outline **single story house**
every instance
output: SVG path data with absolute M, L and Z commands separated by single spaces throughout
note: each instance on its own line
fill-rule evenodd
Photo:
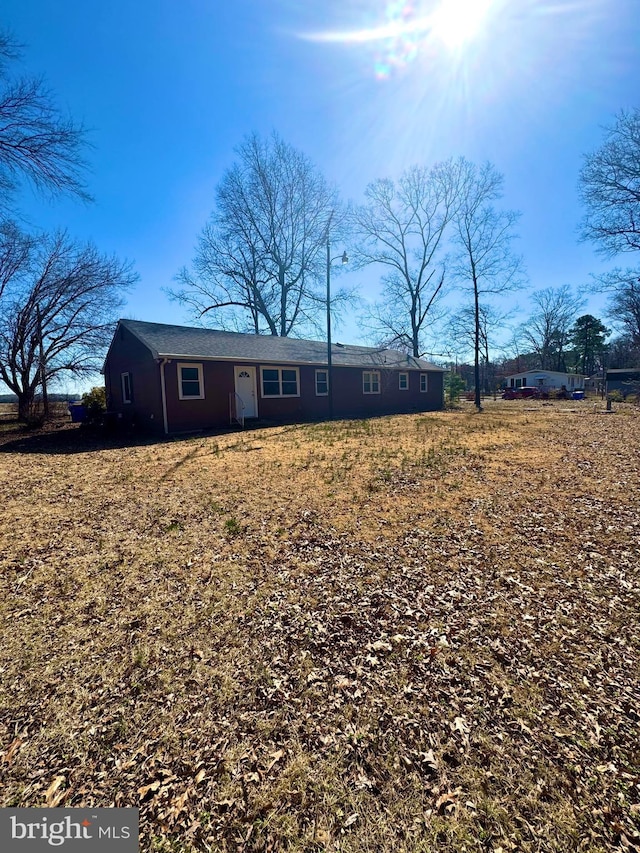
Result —
M 327 343 L 272 336 L 246 334 L 120 319 L 103 366 L 108 410 L 119 418 L 167 434 L 221 427 L 251 419 L 284 422 L 328 419 L 331 409 L 335 417 L 358 417 L 437 410 L 443 408 L 443 368 L 394 350 L 334 344 L 331 351 L 333 391 L 330 395 Z
M 544 391 L 551 391 L 560 390 L 564 387 L 567 391 L 584 390 L 584 384 L 588 377 L 584 375 L 546 370 L 529 370 L 529 371 L 513 374 L 506 377 L 506 386 L 511 388 L 528 387 L 537 387 Z
M 611 369 L 606 371 L 606 393 L 608 394 L 614 391 L 619 391 L 625 399 L 628 394 L 640 394 L 640 369 L 636 368 L 626 368 L 624 369 Z

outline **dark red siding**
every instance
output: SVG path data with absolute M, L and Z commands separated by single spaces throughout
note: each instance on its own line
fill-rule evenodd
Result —
M 406 413 L 441 409 L 443 404 L 443 374 L 439 372 L 425 372 L 427 376 L 427 392 L 420 392 L 420 371 L 408 371 L 408 390 L 399 390 L 399 370 L 380 370 L 380 394 L 363 394 L 363 368 L 334 368 L 334 412 L 338 415 L 358 417 L 395 413 Z
M 300 397 L 277 397 L 262 396 L 260 368 L 273 366 L 292 368 L 288 365 L 234 361 L 211 361 L 183 358 L 166 361 L 164 371 L 168 433 L 176 433 L 229 426 L 229 394 L 234 391 L 234 367 L 246 366 L 256 368 L 258 420 L 279 422 L 323 419 L 329 416 L 329 397 L 316 395 L 315 370 L 324 368 L 313 365 L 298 365 Z M 164 432 L 160 363 L 142 343 L 123 327 L 119 327 L 104 365 L 109 409 L 119 413 L 123 420 L 134 421 L 141 426 Z M 380 370 L 380 394 L 363 394 L 363 368 L 333 366 L 333 409 L 335 417 L 364 417 L 395 413 L 406 413 L 441 409 L 443 404 L 443 381 L 441 372 L 427 372 L 427 392 L 420 392 L 420 371 L 408 370 L 408 390 L 400 390 L 398 370 Z M 203 366 L 204 399 L 179 400 L 177 366 L 180 362 Z M 133 402 L 129 404 L 123 402 L 121 375 L 128 371 L 132 376 Z
M 298 365 L 300 397 L 266 397 L 262 395 L 260 367 L 270 367 L 266 362 L 260 365 L 239 361 L 227 362 L 199 361 L 194 359 L 188 363 L 202 364 L 205 396 L 203 400 L 179 400 L 177 362 L 173 361 L 165 366 L 165 376 L 169 432 L 176 432 L 225 426 L 229 424 L 229 394 L 234 391 L 234 366 L 256 367 L 258 419 L 268 421 L 286 421 L 309 420 L 326 418 L 329 413 L 329 397 L 316 395 L 315 374 L 317 366 Z M 442 372 L 427 372 L 427 392 L 420 392 L 420 372 L 408 370 L 409 390 L 399 390 L 398 370 L 380 370 L 380 394 L 363 394 L 363 369 L 337 366 L 333 370 L 334 393 L 333 398 L 334 417 L 364 417 L 385 414 L 436 410 L 442 408 L 443 394 Z M 292 365 L 273 365 L 287 368 Z
M 173 360 L 165 366 L 165 384 L 167 404 L 167 415 L 169 432 L 182 432 L 198 429 L 206 429 L 229 425 L 229 393 L 234 390 L 234 366 L 238 362 L 224 362 L 202 361 L 195 359 Z M 204 399 L 179 400 L 177 364 L 200 364 L 203 369 Z
M 123 326 L 119 326 L 109 351 L 105 364 L 105 382 L 108 410 L 118 413 L 123 421 L 136 424 L 146 429 L 164 431 L 164 427 L 159 372 L 158 366 L 149 349 L 145 346 Z M 121 374 L 127 372 L 131 375 L 132 402 L 127 404 L 123 402 Z

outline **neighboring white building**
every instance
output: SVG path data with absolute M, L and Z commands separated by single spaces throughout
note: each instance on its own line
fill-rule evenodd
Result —
M 532 387 L 537 387 L 547 391 L 565 389 L 570 392 L 576 390 L 583 390 L 588 377 L 584 375 L 544 370 L 532 370 L 511 375 L 506 377 L 506 387 L 517 388 L 525 386 Z

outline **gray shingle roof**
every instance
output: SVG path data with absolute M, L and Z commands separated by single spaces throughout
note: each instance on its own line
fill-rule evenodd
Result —
M 120 323 L 148 347 L 155 357 L 218 359 L 231 359 L 277 363 L 314 364 L 327 364 L 327 346 L 325 342 L 261 335 L 246 334 L 122 319 Z M 408 370 L 428 370 L 441 372 L 442 369 L 422 359 L 413 358 L 395 350 L 381 349 L 333 343 L 332 348 L 332 363 L 337 366 L 392 368 Z

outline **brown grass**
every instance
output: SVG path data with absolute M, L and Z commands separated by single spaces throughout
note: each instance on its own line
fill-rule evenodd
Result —
M 0 554 L 4 635 L 0 658 L 0 775 L 3 805 L 140 806 L 143 850 L 170 851 L 565 851 L 632 850 L 640 844 L 639 690 L 640 496 L 639 413 L 624 405 L 608 416 L 588 404 L 492 403 L 481 416 L 471 410 L 271 429 L 123 447 L 99 441 L 74 428 L 43 435 L 3 436 Z

